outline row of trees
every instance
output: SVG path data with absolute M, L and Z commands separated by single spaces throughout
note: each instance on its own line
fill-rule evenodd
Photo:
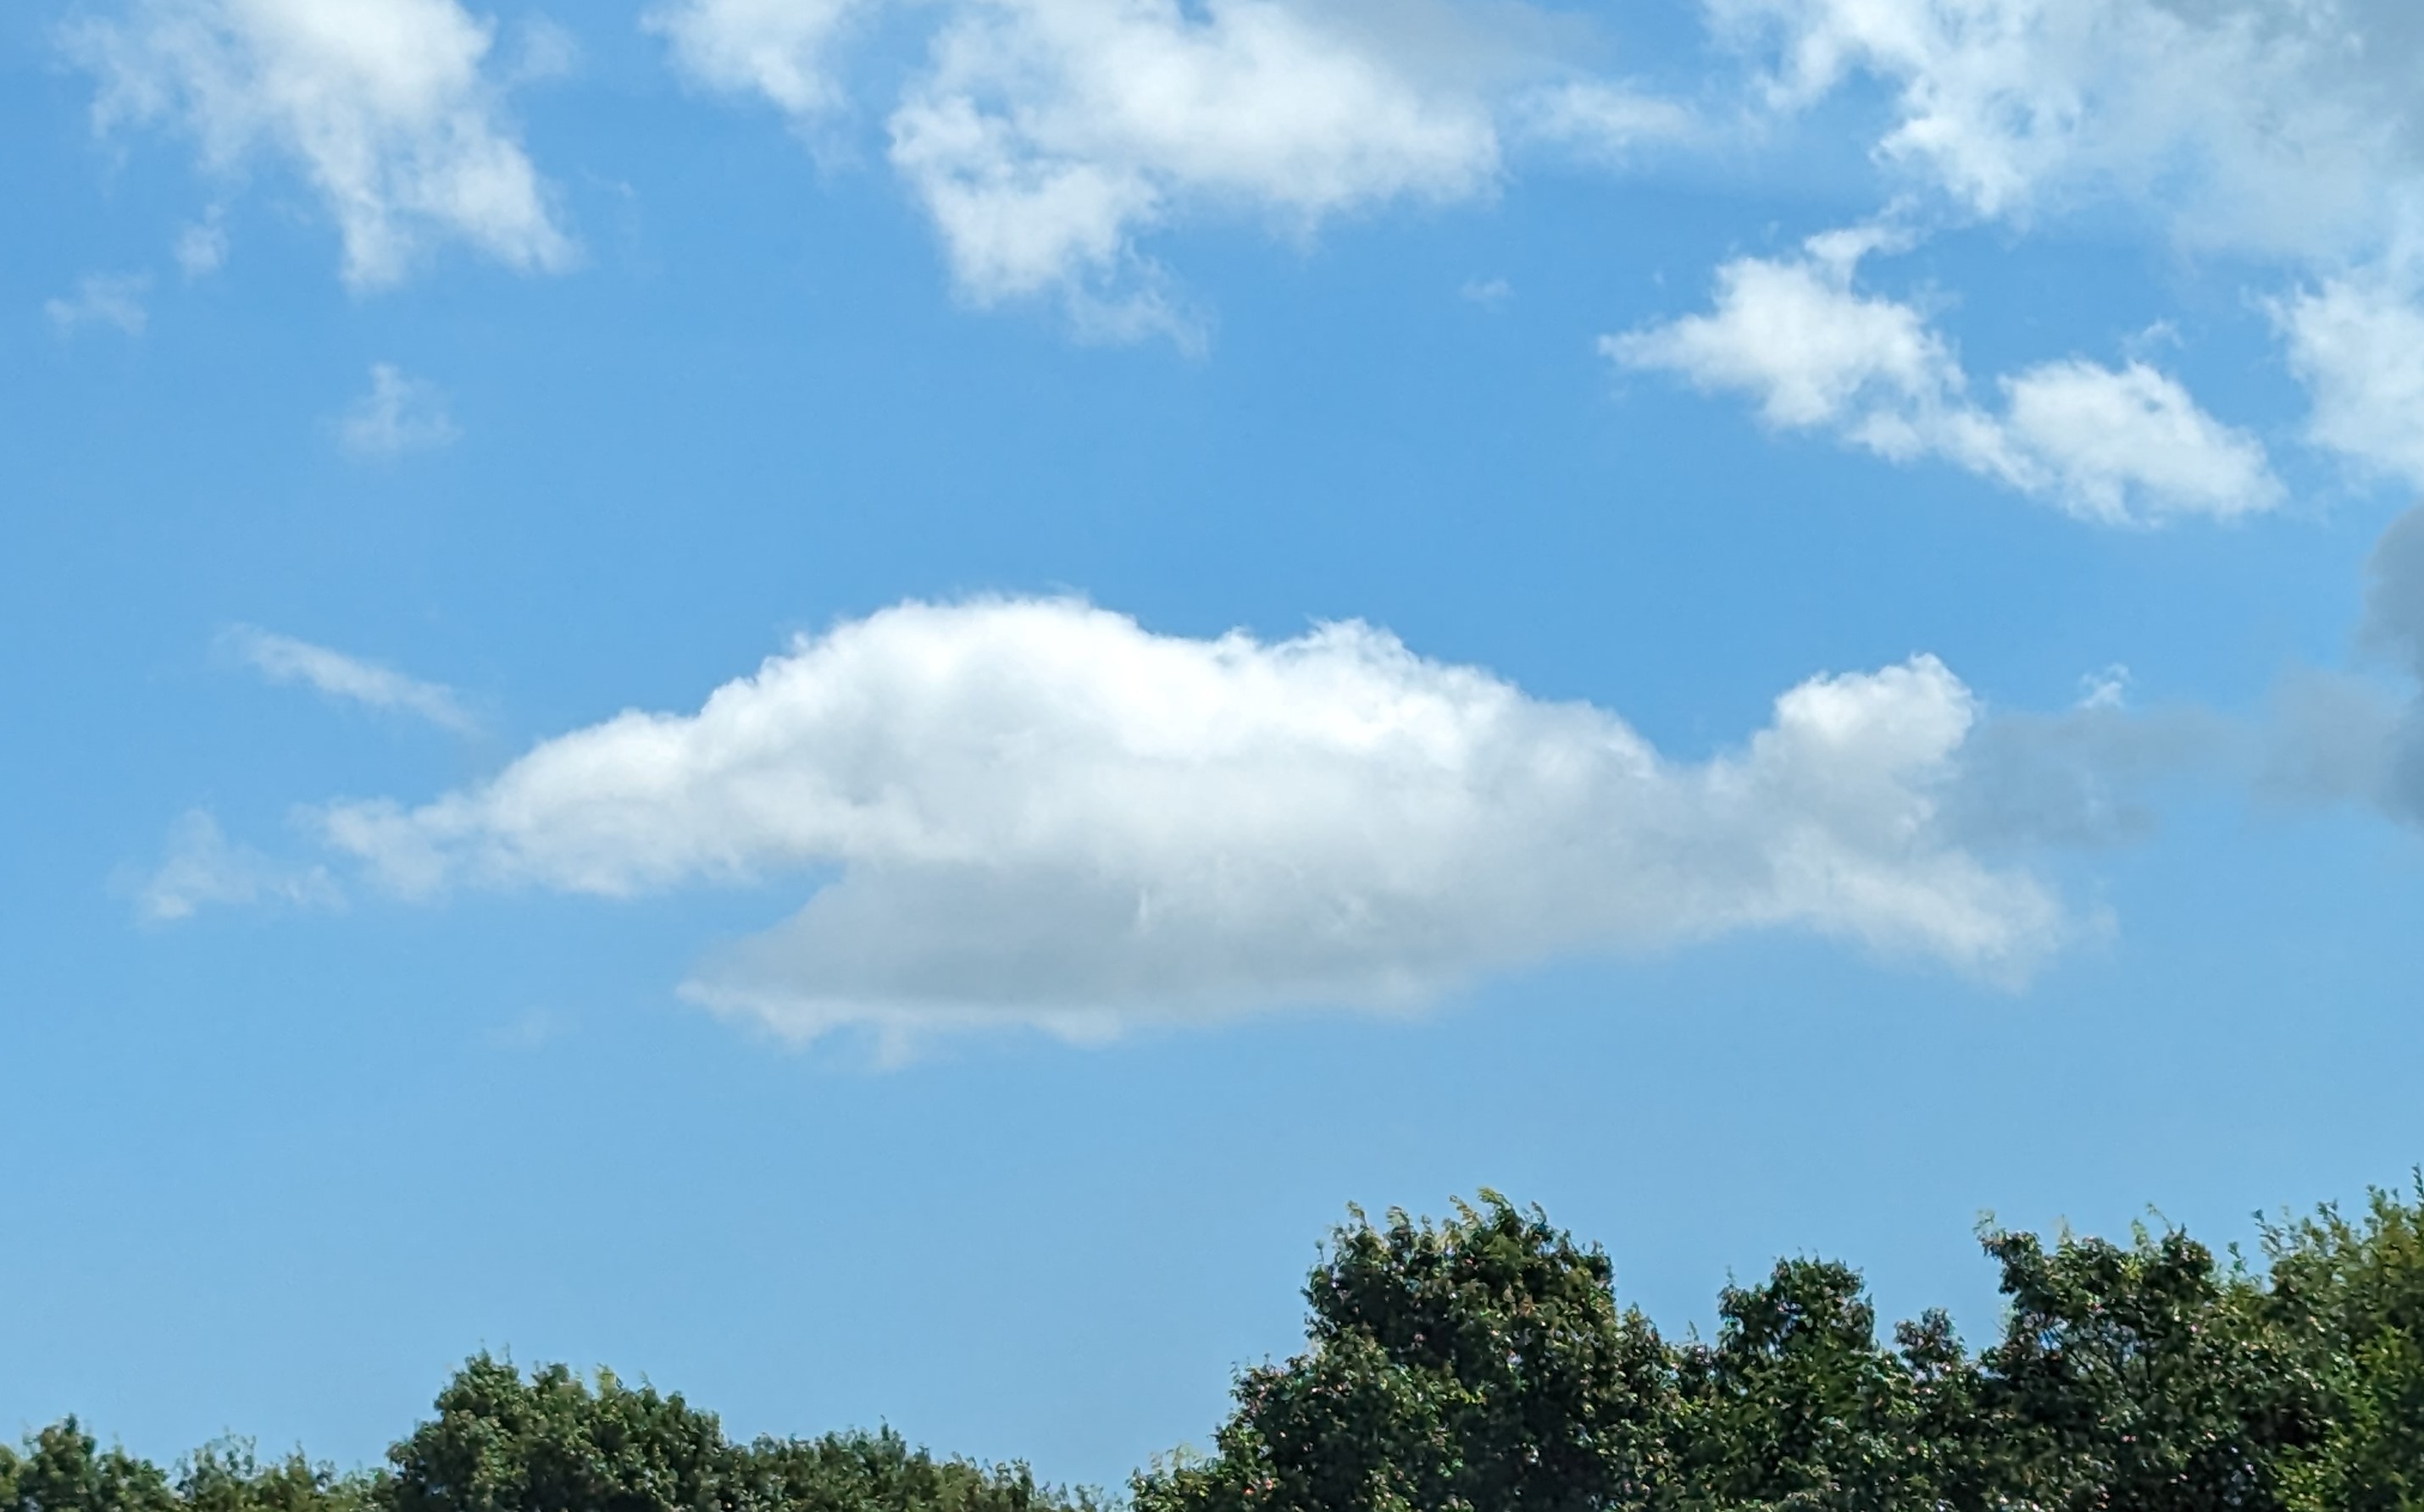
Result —
M 2179 1232 L 2136 1233 L 2129 1243 L 1995 1232 L 1984 1238 L 2008 1302 L 2000 1338 L 1973 1353 L 1934 1312 L 1881 1336 L 1857 1273 L 1823 1260 L 1785 1260 L 1760 1284 L 1725 1290 L 1715 1337 L 1671 1340 L 1616 1299 L 1607 1256 L 1492 1193 L 1440 1222 L 1356 1218 L 1335 1233 L 1308 1282 L 1308 1347 L 1297 1357 L 1243 1373 L 1210 1454 L 1179 1454 L 1137 1474 L 1126 1492 L 1134 1512 L 1491 1512 L 2027 1509 L 2048 1512 L 2424 1512 L 2424 1180 L 2407 1196 L 2379 1192 L 2354 1218 L 2333 1210 L 2268 1228 L 2260 1265 L 2222 1259 Z M 241 1444 L 205 1447 L 169 1471 L 99 1444 L 72 1418 L 0 1452 L 0 1512 L 1095 1512 L 1098 1497 L 1038 1485 L 1025 1468 L 936 1458 L 888 1431 L 736 1443 L 679 1396 L 552 1366 L 529 1374 L 484 1355 L 467 1362 L 379 1470 L 341 1475 L 298 1456 L 263 1464 Z

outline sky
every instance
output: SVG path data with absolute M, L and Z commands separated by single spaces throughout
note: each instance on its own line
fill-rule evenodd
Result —
M 1889 1316 L 1945 1304 L 1974 1341 L 1999 1323 L 1980 1222 L 2116 1233 L 2142 1219 L 2246 1244 L 2261 1213 L 2355 1198 L 2424 1162 L 2424 13 L 2396 0 L 677 0 L 543 10 L 442 0 L 42 0 L 0 13 L 0 1153 L 1 1435 L 70 1413 L 163 1460 L 221 1432 L 369 1465 L 475 1349 L 645 1377 L 756 1434 L 890 1423 L 919 1442 L 1101 1486 L 1215 1427 L 1234 1370 L 1299 1346 L 1302 1276 L 1350 1203 L 1429 1213 L 1492 1187 L 1608 1247 L 1620 1293 L 1673 1333 L 1713 1326 L 1717 1288 L 1795 1253 L 1858 1265 Z

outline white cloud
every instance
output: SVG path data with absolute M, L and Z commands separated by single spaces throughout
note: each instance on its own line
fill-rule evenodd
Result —
M 960 289 L 979 304 L 1115 279 L 1134 263 L 1134 237 L 1193 206 L 1240 210 L 1304 229 L 1333 214 L 1401 197 L 1449 200 L 1486 190 L 1498 171 L 1498 143 L 1489 110 L 1478 100 L 1424 85 L 1351 38 L 1274 0 L 1217 0 L 1192 18 L 1172 0 L 1013 0 L 960 9 L 935 39 L 933 68 L 892 115 L 892 155 L 941 231 Z
M 1683 131 L 1682 108 L 1617 85 L 1577 77 L 1563 60 L 1579 27 L 1518 3 L 1486 8 L 1431 0 L 1376 6 L 1362 0 L 946 0 L 894 12 L 932 17 L 927 61 L 888 110 L 889 158 L 939 232 L 958 293 L 978 306 L 1042 296 L 1061 299 L 1088 333 L 1121 339 L 1159 332 L 1190 342 L 1200 333 L 1140 242 L 1178 223 L 1240 219 L 1300 237 L 1333 217 L 1393 202 L 1443 203 L 1490 195 L 1501 180 L 1503 138 L 1511 135 L 1602 156 Z M 710 88 L 763 97 L 805 126 L 823 121 L 850 98 L 837 46 L 876 0 L 668 0 L 648 16 L 686 76 Z
M 1515 131 L 1527 137 L 1562 146 L 1592 159 L 1622 162 L 1643 146 L 1686 140 L 1697 134 L 1700 125 L 1691 111 L 1676 101 L 1631 88 L 1592 80 L 1574 80 L 1520 97 L 1510 111 Z
M 822 874 L 831 879 L 790 921 L 707 961 L 685 990 L 694 999 L 803 1041 L 853 1024 L 894 1037 L 960 1024 L 1030 1024 L 1079 1035 L 1293 1003 L 1390 1005 L 1419 1001 L 1477 973 L 1561 952 L 1659 948 L 1747 928 L 1797 928 L 2006 980 L 2026 975 L 2065 935 L 2064 911 L 2031 877 L 1981 866 L 1940 833 L 1937 806 L 1979 710 L 1970 692 L 1934 659 L 1805 683 L 1778 700 L 1774 720 L 1743 747 L 1700 764 L 1666 760 L 1616 716 L 1587 705 L 1542 703 L 1480 670 L 1422 661 L 1383 631 L 1344 623 L 1284 643 L 1156 636 L 1123 616 L 1061 600 L 897 607 L 796 645 L 686 715 L 631 712 L 542 743 L 490 781 L 419 806 L 343 802 L 322 811 L 326 837 L 407 896 L 470 884 L 631 897 L 691 884 Z
M 844 93 L 829 55 L 852 14 L 869 8 L 866 0 L 674 0 L 649 11 L 643 24 L 669 40 L 677 65 L 698 84 L 720 90 L 760 94 L 782 110 L 803 118 L 823 113 L 840 103 Z
M 136 888 L 136 912 L 147 920 L 165 923 L 187 919 L 205 905 L 252 906 L 274 903 L 301 907 L 330 907 L 341 901 L 338 888 L 324 867 L 295 867 L 278 863 L 251 849 L 230 844 L 212 815 L 199 809 L 183 815 L 170 830 L 167 859 Z
M 1865 75 L 1892 96 L 1892 123 L 1876 144 L 1879 158 L 1980 215 L 2025 218 L 2094 198 L 2116 197 L 2152 212 L 2188 240 L 2268 254 L 2309 256 L 2379 239 L 2414 204 L 2424 137 L 2413 80 L 2424 57 L 2424 24 L 2409 0 L 1707 0 L 1714 23 L 1767 61 L 1771 102 L 1791 110 Z
M 2137 360 L 2113 369 L 2075 358 L 2041 364 L 2001 381 L 2006 403 L 2001 424 L 2015 451 L 2030 466 L 2032 491 L 2050 492 L 2077 514 L 2118 522 L 2140 513 L 2230 517 L 2269 509 L 2284 498 L 2258 440 L 2207 415 L 2176 380 Z
M 104 131 L 127 121 L 169 120 L 197 136 L 206 166 L 227 172 L 260 153 L 280 155 L 297 164 L 323 197 L 343 235 L 344 276 L 357 288 L 389 284 L 404 277 L 429 243 L 449 238 L 466 241 L 513 267 L 550 270 L 568 263 L 572 247 L 548 205 L 547 190 L 502 116 L 498 89 L 483 72 L 494 30 L 451 0 L 136 0 L 120 17 L 81 20 L 61 33 L 68 53 L 100 80 L 94 120 Z
M 444 686 L 415 679 L 386 667 L 311 644 L 248 626 L 237 626 L 224 633 L 221 645 L 275 684 L 303 683 L 328 696 L 381 709 L 406 712 L 457 733 L 475 733 L 479 726 L 454 691 Z
M 2368 276 L 2336 278 L 2277 304 L 2274 314 L 2288 342 L 2290 368 L 2309 389 L 2314 406 L 2307 435 L 2316 444 L 2339 452 L 2368 468 L 2424 487 L 2424 307 L 2405 281 L 2384 270 Z
M 148 326 L 148 312 L 142 299 L 149 287 L 149 279 L 140 275 L 88 275 L 79 280 L 74 295 L 45 300 L 44 311 L 59 330 L 69 333 L 88 325 L 105 325 L 131 336 L 140 336 Z
M 2272 507 L 2283 497 L 2258 441 L 2204 413 L 2177 382 L 2138 360 L 2115 369 L 2075 358 L 2045 363 L 2000 380 L 2004 404 L 2000 414 L 1975 401 L 1956 353 L 1913 306 L 1857 291 L 1853 272 L 1882 233 L 1863 230 L 1815 236 L 1795 260 L 1738 259 L 1718 268 L 1714 310 L 1603 340 L 1603 351 L 1623 366 L 1677 374 L 1705 391 L 1741 393 L 1757 402 L 1763 422 L 1782 430 L 1818 429 L 1895 461 L 1937 457 L 2091 519 L 2113 522 L 2182 514 L 2226 517 Z
M 2291 365 L 2315 395 L 2309 440 L 2408 483 L 2424 479 L 2424 358 L 2416 355 L 2424 326 L 2414 251 L 2424 215 L 2424 10 L 2410 0 L 1704 0 L 1714 25 L 1763 67 L 1767 103 L 1787 114 L 1865 80 L 1886 94 L 1890 123 L 1875 141 L 1875 156 L 1906 183 L 1938 191 L 1956 212 L 2026 224 L 2094 204 L 2119 205 L 2191 247 L 2283 263 L 2320 280 L 2274 305 Z M 2145 386 L 2105 397 L 2144 412 L 2132 428 L 2151 433 L 2187 415 Z M 2230 493 L 2225 470 L 2175 482 Z
M 347 450 L 363 458 L 391 458 L 411 452 L 440 448 L 460 438 L 452 421 L 442 391 L 427 381 L 407 376 L 389 363 L 375 363 L 370 368 L 371 390 L 350 407 L 339 424 L 339 437 Z

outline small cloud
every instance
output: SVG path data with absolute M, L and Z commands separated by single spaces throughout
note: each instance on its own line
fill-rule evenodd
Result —
M 460 433 L 449 415 L 444 394 L 435 384 L 408 376 L 390 363 L 374 363 L 370 371 L 372 389 L 350 407 L 340 423 L 340 438 L 347 452 L 365 458 L 393 458 L 407 453 L 440 448 L 458 438 Z
M 1517 135 L 1559 147 L 1589 159 L 1612 164 L 1646 144 L 1676 142 L 1693 136 L 1699 127 L 1692 112 L 1678 102 L 1648 94 L 1621 85 L 1592 81 L 1572 83 L 1537 92 L 1518 102 L 1511 122 Z
M 1460 298 L 1479 306 L 1493 310 L 1505 305 L 1514 295 L 1511 284 L 1504 278 L 1470 279 L 1459 290 Z
M 459 734 L 476 734 L 479 725 L 451 688 L 407 676 L 393 670 L 315 645 L 247 626 L 235 626 L 223 634 L 220 644 L 276 684 L 303 683 L 328 696 L 378 708 L 407 712 Z
M 66 333 L 95 324 L 112 326 L 130 336 L 141 336 L 148 323 L 148 312 L 141 300 L 151 282 L 147 275 L 91 275 L 80 279 L 73 297 L 55 297 L 44 302 L 45 312 L 61 332 Z
M 198 279 L 216 272 L 225 263 L 229 250 L 229 238 L 222 210 L 215 205 L 201 220 L 189 224 L 182 230 L 174 247 L 175 259 L 187 279 Z
M 2131 674 L 2127 665 L 2115 662 L 2081 679 L 2081 697 L 2076 707 L 2081 709 L 2120 709 L 2126 707 Z
M 298 867 L 279 863 L 249 848 L 230 843 L 210 813 L 197 809 L 184 814 L 171 828 L 166 860 L 136 889 L 137 914 L 150 922 L 166 923 L 187 919 L 207 904 L 244 906 L 276 902 L 300 908 L 330 908 L 342 903 L 342 894 L 324 867 Z

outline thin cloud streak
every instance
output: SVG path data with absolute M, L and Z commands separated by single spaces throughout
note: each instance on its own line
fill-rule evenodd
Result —
M 451 688 L 409 677 L 390 668 L 306 642 L 249 626 L 235 626 L 223 634 L 222 645 L 273 683 L 306 685 L 327 696 L 378 709 L 407 713 L 460 735 L 477 735 L 481 726 Z

